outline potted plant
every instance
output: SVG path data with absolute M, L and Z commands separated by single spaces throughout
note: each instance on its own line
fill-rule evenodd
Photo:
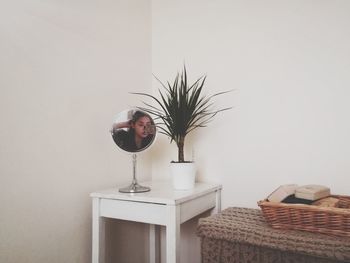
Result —
M 200 127 L 205 127 L 217 113 L 230 109 L 232 107 L 214 110 L 212 100 L 216 96 L 229 92 L 227 91 L 217 93 L 210 96 L 206 96 L 202 93 L 206 78 L 206 76 L 202 76 L 192 84 L 188 83 L 186 68 L 185 65 L 180 75 L 178 72 L 172 84 L 169 82 L 165 84 L 157 78 L 163 88 L 159 90 L 159 99 L 152 95 L 145 93 L 133 93 L 151 98 L 155 105 L 143 102 L 146 107 L 140 107 L 138 108 L 154 116 L 156 120 L 162 120 L 156 123 L 161 133 L 166 135 L 172 140 L 169 142 L 175 142 L 178 148 L 178 160 L 170 162 L 173 175 L 173 182 L 176 189 L 188 189 L 193 187 L 195 180 L 195 167 L 193 162 L 185 160 L 184 152 L 185 140 L 187 135 L 194 130 Z M 190 174 L 188 181 L 185 176 L 187 170 Z M 177 171 L 179 174 L 174 175 Z

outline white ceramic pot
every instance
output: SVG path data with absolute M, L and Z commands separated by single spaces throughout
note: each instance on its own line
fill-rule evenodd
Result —
M 195 181 L 196 169 L 195 163 L 191 162 L 187 162 L 189 163 L 170 163 L 170 168 L 172 179 L 174 189 L 179 190 L 188 190 L 194 188 Z

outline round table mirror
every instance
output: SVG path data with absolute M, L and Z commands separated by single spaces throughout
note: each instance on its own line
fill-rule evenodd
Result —
M 132 154 L 133 166 L 133 180 L 130 186 L 123 188 L 119 189 L 120 192 L 127 193 L 134 193 L 145 192 L 150 191 L 150 188 L 142 186 L 137 183 L 136 174 L 137 157 L 137 153 L 143 152 L 148 149 L 154 143 L 156 136 L 157 129 L 153 120 L 150 115 L 143 111 L 136 109 L 128 109 L 118 113 L 112 125 L 111 132 L 113 140 L 119 149 L 127 153 Z

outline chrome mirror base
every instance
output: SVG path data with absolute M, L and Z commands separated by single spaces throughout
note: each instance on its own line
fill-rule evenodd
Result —
M 119 191 L 119 192 L 124 193 L 138 193 L 147 192 L 151 190 L 149 187 L 142 186 L 137 183 L 138 182 L 134 182 L 129 186 L 124 188 L 120 188 Z
M 127 186 L 129 187 L 121 188 L 120 187 L 119 192 L 124 193 L 138 193 L 147 192 L 151 190 L 151 188 L 139 185 L 137 182 L 136 175 L 137 156 L 138 155 L 134 154 L 132 155 L 133 169 L 133 179 L 131 185 Z

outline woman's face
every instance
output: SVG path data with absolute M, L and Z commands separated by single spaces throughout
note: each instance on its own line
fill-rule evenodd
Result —
M 149 117 L 145 116 L 144 116 L 140 118 L 131 126 L 133 127 L 135 131 L 135 135 L 141 138 L 146 138 L 149 134 L 146 129 L 146 127 L 151 125 L 151 121 Z

